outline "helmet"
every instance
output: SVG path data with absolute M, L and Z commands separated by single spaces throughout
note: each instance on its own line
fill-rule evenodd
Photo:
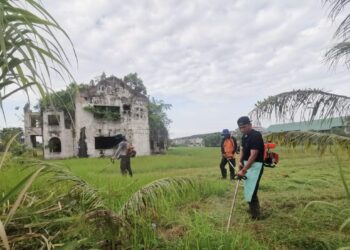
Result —
M 223 129 L 222 133 L 220 134 L 223 136 L 229 136 L 230 135 L 230 131 L 227 129 Z

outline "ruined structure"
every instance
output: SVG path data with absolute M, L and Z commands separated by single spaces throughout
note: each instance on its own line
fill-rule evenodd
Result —
M 32 147 L 36 147 L 35 138 L 41 135 L 44 151 L 44 159 L 60 158 L 64 158 L 76 156 L 83 157 L 92 157 L 109 156 L 113 154 L 117 143 L 121 140 L 121 136 L 125 136 L 128 141 L 132 143 L 136 150 L 138 155 L 150 155 L 150 147 L 148 113 L 148 98 L 132 89 L 121 80 L 113 76 L 102 80 L 95 85 L 83 88 L 75 95 L 75 108 L 74 117 L 68 117 L 62 110 L 58 110 L 54 107 L 46 108 L 39 113 L 31 111 L 27 105 L 24 109 L 25 117 L 25 142 Z

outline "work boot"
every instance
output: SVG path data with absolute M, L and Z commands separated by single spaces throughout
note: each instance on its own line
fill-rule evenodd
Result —
M 249 205 L 249 209 L 251 216 L 252 219 L 255 220 L 259 220 L 260 218 L 260 206 L 259 201 L 253 201 L 255 202 L 250 202 Z

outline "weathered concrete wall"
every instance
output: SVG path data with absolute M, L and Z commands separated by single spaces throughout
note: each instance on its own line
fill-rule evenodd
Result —
M 106 137 L 114 136 L 121 134 L 125 136 L 129 142 L 133 144 L 138 155 L 150 155 L 149 131 L 147 101 L 144 97 L 138 98 L 133 95 L 128 88 L 117 83 L 113 85 L 98 84 L 96 87 L 96 92 L 92 95 L 88 97 L 81 95 L 76 97 L 76 121 L 77 135 L 79 135 L 81 128 L 86 127 L 86 140 L 88 155 L 91 157 L 97 157 L 101 156 L 101 150 L 95 148 L 95 137 L 103 136 Z M 84 107 L 92 106 L 95 105 L 99 105 L 115 107 L 115 106 L 120 107 L 120 111 L 121 119 L 117 121 L 109 121 L 101 119 L 96 119 L 91 112 L 84 110 Z M 113 154 L 116 149 L 103 149 L 102 151 L 104 155 L 108 156 Z M 130 110 L 123 110 L 123 105 L 130 105 Z
M 34 129 L 31 125 L 31 112 L 28 106 L 25 107 L 25 140 L 28 145 L 31 145 L 31 135 L 42 135 L 43 139 L 44 155 L 44 159 L 49 159 L 66 158 L 76 156 L 83 150 L 89 157 L 100 157 L 102 152 L 104 156 L 110 156 L 115 152 L 115 148 L 103 149 L 95 149 L 95 137 L 113 137 L 120 134 L 125 136 L 128 141 L 132 143 L 138 155 L 150 155 L 149 125 L 148 120 L 148 100 L 145 96 L 135 93 L 119 79 L 112 77 L 98 83 L 96 86 L 91 86 L 83 91 L 75 97 L 75 127 L 68 129 L 65 128 L 63 112 L 48 109 L 44 111 L 42 117 L 37 112 L 33 115 L 40 116 L 41 122 L 40 127 Z M 105 119 L 98 119 L 90 112 L 83 108 L 94 105 L 99 106 L 120 107 L 120 118 L 118 121 L 109 121 Z M 59 141 L 61 146 L 59 152 L 52 152 L 57 150 L 50 147 L 50 140 Z M 58 116 L 59 124 L 56 125 L 49 124 L 49 116 Z
M 26 105 L 24 109 L 24 141 L 26 145 L 30 148 L 32 148 L 31 136 L 42 136 L 41 119 L 40 113 L 38 112 L 33 112 L 30 110 L 28 105 Z M 35 117 L 40 120 L 40 123 L 38 124 L 37 125 L 36 123 L 37 127 L 32 126 L 32 117 Z
M 51 111 L 45 111 L 43 114 L 43 135 L 44 157 L 46 159 L 59 159 L 71 157 L 75 156 L 76 148 L 75 150 L 74 139 L 72 133 L 72 129 L 66 129 L 64 123 L 64 116 L 63 112 Z M 51 151 L 49 147 L 49 141 L 53 138 L 58 138 L 61 143 L 61 152 L 49 152 Z M 49 115 L 55 115 L 59 117 L 59 125 L 49 125 L 48 119 Z

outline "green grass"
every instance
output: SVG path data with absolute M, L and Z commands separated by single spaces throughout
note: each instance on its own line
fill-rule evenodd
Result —
M 173 148 L 165 155 L 145 156 L 132 159 L 132 167 L 135 177 L 121 176 L 118 161 L 112 165 L 108 159 L 71 159 L 55 161 L 68 167 L 74 173 L 97 189 L 109 209 L 118 212 L 131 195 L 150 182 L 167 177 L 192 177 L 198 184 L 181 192 L 172 192 L 162 193 L 153 207 L 146 209 L 134 219 L 132 234 L 128 244 L 133 246 L 133 249 L 294 249 L 333 249 L 350 245 L 350 225 L 339 231 L 340 226 L 350 215 L 350 204 L 341 180 L 335 157 L 328 153 L 321 157 L 312 150 L 305 152 L 300 148 L 293 150 L 279 147 L 281 162 L 275 169 L 265 168 L 259 193 L 264 219 L 259 221 L 251 221 L 246 213 L 247 205 L 243 200 L 242 192 L 239 192 L 230 231 L 226 234 L 225 230 L 233 195 L 234 183 L 227 180 L 220 180 L 220 150 L 216 148 Z M 0 192 L 3 192 L 16 183 L 25 172 L 18 171 L 17 163 L 12 163 L 0 172 Z M 89 232 L 81 229 L 90 227 L 78 224 L 75 230 L 83 230 L 76 237 L 86 237 L 91 244 L 106 237 L 103 231 Z M 349 159 L 344 157 L 341 161 L 346 179 L 350 186 L 350 176 Z M 46 187 L 46 179 L 36 181 L 33 190 L 42 190 Z M 312 201 L 323 201 L 311 205 L 305 210 L 305 206 Z M 57 185 L 53 185 L 51 189 L 58 189 Z M 71 234 L 66 240 L 75 238 Z M 63 191 L 69 188 L 61 185 Z M 65 236 L 60 240 L 65 242 Z

